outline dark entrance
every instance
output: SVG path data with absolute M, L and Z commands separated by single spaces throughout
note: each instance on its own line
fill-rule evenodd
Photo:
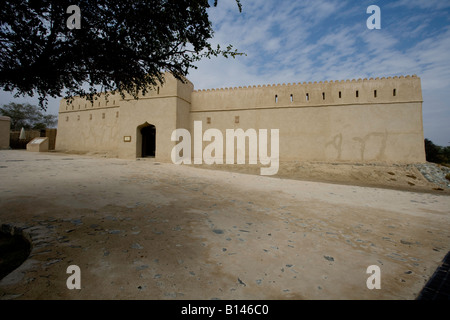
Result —
M 152 124 L 141 129 L 142 141 L 142 157 L 155 157 L 156 143 L 156 128 Z

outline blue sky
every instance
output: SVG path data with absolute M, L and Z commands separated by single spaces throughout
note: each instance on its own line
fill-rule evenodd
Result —
M 440 145 L 450 145 L 450 0 L 357 1 L 353 0 L 242 0 L 243 12 L 239 13 L 234 0 L 219 0 L 218 7 L 210 9 L 210 16 L 215 32 L 214 42 L 223 45 L 231 44 L 248 55 L 234 59 L 219 58 L 212 60 L 203 60 L 198 65 L 198 69 L 191 72 L 189 78 L 197 89 L 250 85 L 350 79 L 407 75 L 417 74 L 422 79 L 424 128 L 425 137 Z M 381 30 L 369 30 L 365 24 L 370 15 L 366 13 L 369 5 L 378 5 L 381 10 Z
M 450 0 L 399 0 L 395 1 L 335 0 L 242 0 L 243 12 L 239 13 L 235 0 L 218 0 L 218 6 L 208 10 L 215 32 L 213 42 L 224 47 L 230 44 L 248 55 L 233 59 L 217 58 L 199 61 L 197 69 L 191 71 L 188 77 L 194 84 L 196 89 L 201 89 L 263 84 L 350 79 L 407 75 L 417 74 L 422 79 L 424 134 L 436 144 L 446 146 L 450 144 Z M 365 24 L 370 15 L 365 12 L 370 4 L 381 7 L 381 30 L 369 30 Z M 24 98 L 14 99 L 11 94 L 0 92 L 0 105 L 12 101 L 37 103 L 37 98 Z M 58 100 L 53 98 L 49 102 L 49 113 L 57 114 Z

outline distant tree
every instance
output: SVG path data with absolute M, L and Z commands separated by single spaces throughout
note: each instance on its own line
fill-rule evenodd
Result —
M 210 42 L 213 36 L 213 30 L 207 12 L 209 5 L 208 0 L 80 0 L 74 2 L 70 0 L 3 0 L 0 12 L 0 87 L 7 91 L 16 91 L 16 96 L 25 95 L 32 96 L 36 93 L 39 97 L 39 106 L 45 110 L 48 97 L 60 97 L 64 90 L 67 97 L 77 95 L 92 99 L 94 95 L 107 91 L 118 92 L 122 95 L 129 93 L 135 98 L 163 82 L 163 73 L 167 71 L 182 81 L 191 68 L 196 68 L 195 63 L 202 59 L 220 55 L 229 58 L 240 54 L 230 45 L 223 49 L 218 46 L 214 48 Z M 66 12 L 74 3 L 80 10 L 80 28 L 73 28 L 74 24 L 70 24 L 73 11 Z M 240 0 L 236 0 L 240 11 L 242 6 Z
M 444 147 L 436 145 L 431 141 L 427 139 L 425 139 L 425 143 L 426 161 L 440 164 L 447 163 L 445 164 L 450 164 L 450 147 Z
M 26 129 L 33 129 L 38 130 L 47 128 L 51 128 L 55 126 L 57 122 L 57 116 L 50 114 L 44 114 L 38 106 L 27 104 L 29 103 L 24 104 L 10 103 L 0 108 L 0 115 L 11 117 L 11 130 L 19 131 L 23 127 Z
M 426 160 L 429 162 L 439 163 L 439 157 L 440 147 L 434 144 L 431 140 L 425 139 L 425 144 Z
M 448 147 L 443 147 L 441 151 L 442 154 L 444 159 L 445 163 L 450 164 L 450 146 L 446 146 Z

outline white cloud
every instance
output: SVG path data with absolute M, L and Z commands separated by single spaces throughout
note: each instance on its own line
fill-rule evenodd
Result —
M 428 9 L 441 10 L 446 8 L 450 8 L 450 4 L 448 1 L 444 0 L 401 0 L 390 3 L 386 6 L 390 7 L 394 7 L 392 8 L 401 7 L 415 8 Z

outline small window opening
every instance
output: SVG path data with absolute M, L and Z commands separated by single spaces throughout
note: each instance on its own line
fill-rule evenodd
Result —
M 377 98 L 377 90 L 374 90 L 374 98 Z
M 323 91 L 322 95 L 324 101 L 325 99 L 325 93 Z
M 393 89 L 393 96 L 396 96 L 396 89 Z
M 160 92 L 160 88 L 158 87 L 157 87 L 157 92 L 158 96 Z
M 207 124 L 211 124 L 211 118 L 209 117 L 208 116 L 206 120 Z
M 359 91 L 357 89 L 356 94 L 357 99 L 359 96 Z
M 278 103 L 278 95 L 275 95 L 275 103 Z
M 343 92 L 339 91 L 339 98 L 342 98 L 342 93 Z
M 293 94 L 291 94 L 290 97 L 290 102 L 293 102 Z
M 309 101 L 309 93 L 306 93 L 306 101 Z

